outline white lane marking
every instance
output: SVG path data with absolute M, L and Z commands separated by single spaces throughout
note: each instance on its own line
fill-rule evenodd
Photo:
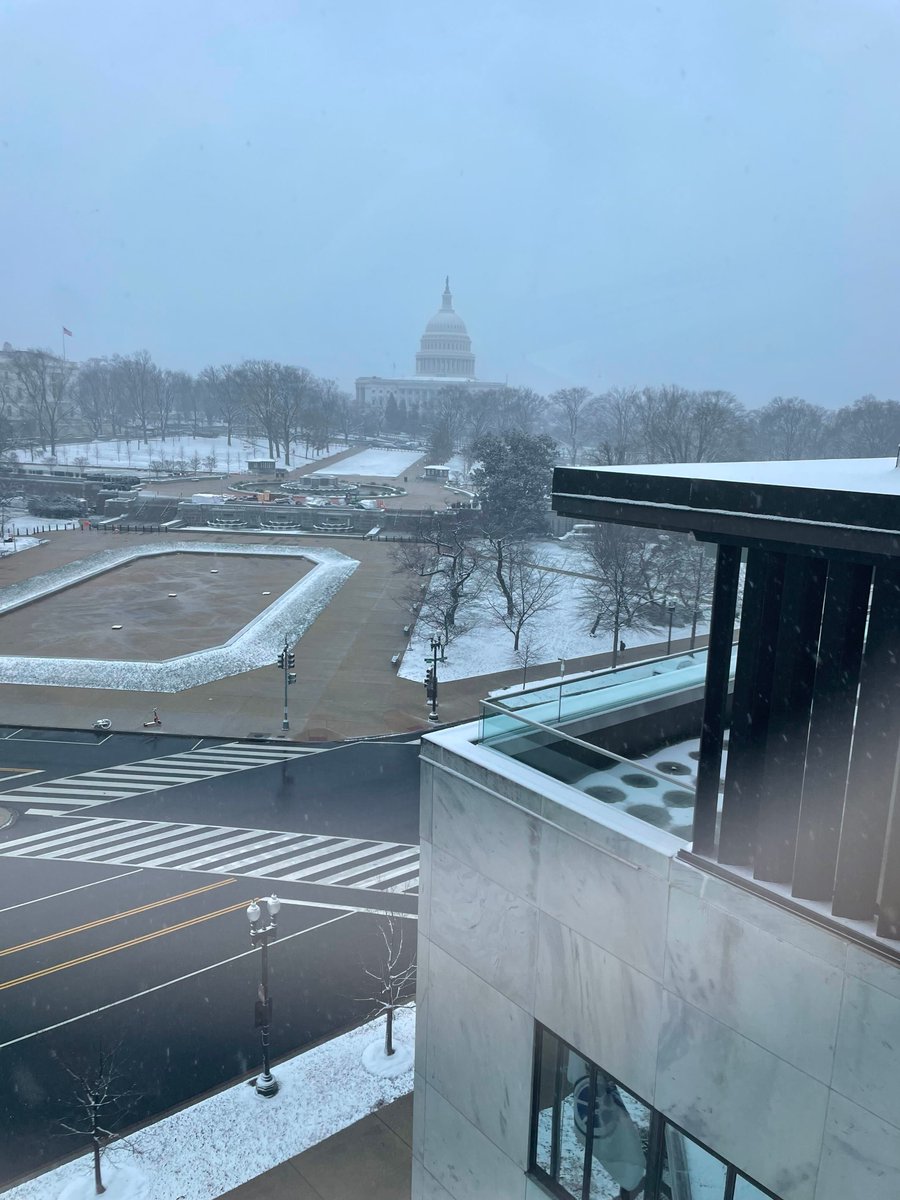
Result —
M 7 848 L 32 843 L 40 839 L 54 836 L 59 831 L 49 830 L 44 831 L 23 837 L 0 843 L 0 848 L 4 854 Z M 107 820 L 102 818 L 89 818 L 81 820 L 80 825 L 81 829 L 85 829 L 99 825 L 107 825 Z M 66 825 L 65 829 L 72 829 Z
M 133 870 L 84 884 L 55 893 L 41 896 L 0 909 L 1 914 L 45 900 L 61 897 L 83 889 L 97 886 L 133 875 L 141 873 L 142 869 L 139 867 Z
M 256 953 L 256 949 L 251 949 L 230 957 L 120 999 L 23 1035 L 0 1044 L 1 1050 L 69 1025 L 86 1017 L 95 1015 L 198 976 Z M 270 952 L 275 947 L 344 919 L 354 914 L 343 911 L 339 916 L 330 918 L 316 925 L 279 938 L 270 944 Z M 331 906 L 324 904 L 318 907 L 327 908 Z
M 404 912 L 393 909 L 387 909 L 376 907 L 357 906 L 336 904 L 332 902 L 321 902 L 279 898 L 282 905 L 286 905 L 302 907 L 319 907 L 343 911 L 395 917 L 401 919 L 418 920 L 418 914 Z
M 377 858 L 387 851 L 396 848 L 394 843 L 381 842 L 368 845 L 340 857 L 308 866 L 284 878 L 301 879 L 319 872 L 329 872 L 345 863 L 357 860 L 361 858 Z M 359 873 L 375 866 L 376 861 L 365 865 L 358 864 L 348 873 Z
M 20 727 L 11 733 L 5 736 L 5 740 L 15 737 L 19 733 L 23 731 Z
M 365 877 L 367 871 L 377 870 L 407 859 L 404 870 L 408 873 L 409 869 L 417 869 L 418 861 L 418 851 L 403 850 L 370 863 L 364 863 L 335 875 L 327 875 L 328 882 L 335 883 L 352 880 L 361 876 Z M 354 886 L 350 882 L 347 886 Z
M 68 817 L 71 813 L 67 811 L 48 808 L 36 808 L 32 807 L 25 810 L 25 815 L 47 816 L 56 817 Z

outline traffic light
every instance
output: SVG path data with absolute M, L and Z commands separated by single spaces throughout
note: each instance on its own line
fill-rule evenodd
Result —
M 426 694 L 430 699 L 433 682 L 433 667 L 427 667 L 424 683 Z
M 295 672 L 289 672 L 287 679 L 288 685 L 295 684 L 297 677 Z
M 284 670 L 285 666 L 285 651 L 283 650 L 279 653 L 277 662 L 278 668 Z
M 295 655 L 293 651 L 288 653 L 287 660 L 288 669 L 293 670 L 295 666 Z

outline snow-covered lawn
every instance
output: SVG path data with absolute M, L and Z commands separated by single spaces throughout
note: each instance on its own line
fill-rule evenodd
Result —
M 9 655 L 0 657 L 0 682 L 25 684 L 133 690 L 138 679 L 143 691 L 176 692 L 271 664 L 285 635 L 294 645 L 357 567 L 358 561 L 329 548 L 210 542 L 170 541 L 110 549 L 5 587 L 0 605 L 0 614 L 137 558 L 179 552 L 223 555 L 300 556 L 317 564 L 314 568 L 223 644 L 159 662 L 48 658 Z
M 535 615 L 525 626 L 521 634 L 519 655 L 513 649 L 513 635 L 501 625 L 489 607 L 497 594 L 489 588 L 459 611 L 460 621 L 470 628 L 452 641 L 446 652 L 446 661 L 438 667 L 439 680 L 449 681 L 522 668 L 525 649 L 529 666 L 606 653 L 612 651 L 612 635 L 607 631 L 599 631 L 596 637 L 590 637 L 588 621 L 579 610 L 579 579 L 572 576 L 560 575 L 558 592 L 551 607 Z M 424 660 L 430 652 L 429 641 L 435 630 L 417 620 L 398 671 L 401 678 L 420 680 L 424 677 Z M 584 571 L 583 561 L 569 542 L 536 542 L 533 551 L 557 568 L 572 571 Z M 629 648 L 667 641 L 668 625 L 645 631 L 622 630 L 621 637 Z M 690 637 L 690 626 L 673 625 L 673 639 Z M 707 633 L 708 624 L 698 624 L 698 633 Z
M 373 447 L 359 452 L 327 468 L 321 468 L 313 473 L 317 475 L 363 476 L 393 479 L 401 475 L 424 456 L 421 451 L 408 451 Z
M 225 435 L 213 437 L 193 437 L 180 435 L 164 440 L 152 438 L 146 444 L 139 440 L 107 440 L 84 443 L 68 443 L 57 446 L 56 459 L 59 466 L 75 466 L 75 459 L 87 459 L 86 470 L 111 467 L 149 469 L 154 462 L 173 461 L 183 463 L 194 473 L 224 474 L 247 472 L 247 461 L 269 458 L 268 445 L 264 440 L 254 440 L 233 436 L 230 448 Z M 302 444 L 292 448 L 292 466 L 331 455 L 346 448 L 343 443 L 333 443 L 328 450 L 305 452 Z M 20 448 L 16 453 L 21 462 L 42 461 L 40 453 Z M 283 460 L 278 459 L 278 465 L 283 466 Z
M 274 1067 L 280 1090 L 274 1098 L 260 1098 L 249 1084 L 241 1083 L 141 1130 L 128 1139 L 130 1147 L 113 1145 L 104 1156 L 103 1176 L 112 1200 L 213 1200 L 329 1137 L 413 1089 L 413 1069 L 410 1052 L 415 1037 L 415 1013 L 413 1005 L 396 1011 L 393 1036 L 408 1068 L 395 1078 L 374 1073 L 362 1063 L 369 1045 L 384 1040 L 382 1017 Z M 3 1193 L 5 1200 L 90 1200 L 94 1193 L 91 1157 L 87 1155 Z M 360 1194 L 364 1194 L 367 1180 L 359 1179 Z

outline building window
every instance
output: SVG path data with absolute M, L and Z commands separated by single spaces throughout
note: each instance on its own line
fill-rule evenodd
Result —
M 561 1200 L 725 1200 L 779 1200 L 774 1195 L 740 1174 L 737 1169 L 684 1132 L 603 1070 L 544 1027 L 536 1025 L 529 1173 Z

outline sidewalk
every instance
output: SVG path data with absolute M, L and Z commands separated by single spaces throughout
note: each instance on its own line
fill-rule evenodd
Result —
M 226 1194 L 221 1200 L 356 1200 L 363 1194 L 367 1200 L 409 1200 L 411 1189 L 412 1093 L 410 1093 L 324 1141 Z

